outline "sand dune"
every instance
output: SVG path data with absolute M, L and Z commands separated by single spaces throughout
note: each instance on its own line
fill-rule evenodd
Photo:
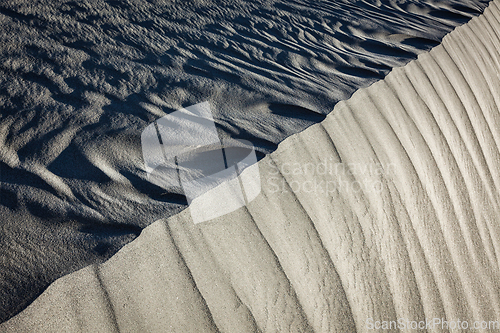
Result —
M 262 193 L 245 207 L 211 221 L 194 225 L 188 210 L 154 223 L 105 263 L 91 266 L 57 280 L 26 310 L 0 326 L 4 332 L 114 331 L 133 332 L 366 332 L 368 319 L 381 320 L 443 318 L 468 322 L 500 320 L 500 288 L 499 284 L 500 218 L 500 2 L 494 0 L 481 16 L 447 34 L 441 44 L 403 67 L 393 69 L 385 79 L 357 91 L 350 99 L 338 103 L 324 121 L 284 140 L 276 150 L 256 163 L 262 178 Z
M 349 98 L 353 92 L 383 78 L 392 68 L 401 66 L 440 43 L 441 39 L 455 27 L 482 13 L 489 0 L 352 1 L 348 0 L 199 1 L 71 0 L 2 0 L 0 6 L 0 217 L 0 323 L 21 311 L 58 278 L 88 266 L 104 262 L 153 222 L 179 213 L 187 207 L 187 201 L 181 190 L 168 191 L 148 181 L 141 149 L 141 132 L 154 121 L 180 108 L 206 101 L 211 103 L 220 137 L 249 140 L 254 146 L 259 159 L 274 151 L 285 138 L 325 119 L 339 101 Z M 484 99 L 498 98 L 490 77 L 491 97 L 481 90 L 473 90 L 481 107 Z M 492 50 L 478 48 L 479 56 L 486 63 Z M 491 154 L 480 158 L 491 167 Z M 484 117 L 492 117 L 492 111 L 484 109 Z

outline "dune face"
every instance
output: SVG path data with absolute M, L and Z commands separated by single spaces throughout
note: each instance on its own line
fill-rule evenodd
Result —
M 256 163 L 261 179 L 261 193 L 244 207 L 210 221 L 194 224 L 188 209 L 150 225 L 134 240 L 103 264 L 93 265 L 59 279 L 25 310 L 0 326 L 1 332 L 57 332 L 62 329 L 72 332 L 107 331 L 140 332 L 371 332 L 375 322 L 403 320 L 421 322 L 437 318 L 451 322 L 483 325 L 479 331 L 493 331 L 500 326 L 484 327 L 500 319 L 499 259 L 500 235 L 500 4 L 493 0 L 483 14 L 448 34 L 441 44 L 403 67 L 392 70 L 386 78 L 356 92 L 348 100 L 340 102 L 324 120 L 282 141 L 276 150 Z M 435 332 L 462 331 L 457 327 L 446 329 L 442 324 L 421 330 Z

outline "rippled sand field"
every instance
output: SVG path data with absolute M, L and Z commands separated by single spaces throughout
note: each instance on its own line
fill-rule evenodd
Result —
M 132 1 L 38 2 L 7 1 L 0 4 L 0 110 L 1 221 L 0 256 L 0 323 L 0 331 L 13 332 L 81 331 L 216 332 L 340 332 L 367 331 L 366 319 L 382 320 L 440 318 L 468 320 L 500 320 L 498 262 L 500 206 L 500 55 L 500 14 L 497 2 L 462 2 L 444 1 L 407 3 L 274 1 L 265 3 L 236 1 L 136 2 Z M 148 182 L 141 150 L 140 132 L 153 121 L 174 110 L 209 100 L 220 137 L 250 140 L 257 152 L 262 189 L 258 197 L 245 207 L 209 222 L 193 225 L 182 191 L 167 191 Z M 290 166 L 312 165 L 332 165 L 328 172 L 293 172 Z

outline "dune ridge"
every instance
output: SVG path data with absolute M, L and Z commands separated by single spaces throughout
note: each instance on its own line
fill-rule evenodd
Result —
M 382 320 L 442 318 L 472 322 L 476 320 L 500 320 L 500 284 L 499 279 L 500 221 L 500 1 L 493 0 L 483 14 L 445 36 L 442 43 L 403 67 L 393 69 L 386 78 L 356 92 L 350 99 L 338 103 L 324 121 L 284 140 L 275 151 L 258 162 L 262 183 L 262 193 L 246 207 L 209 222 L 193 225 L 188 210 L 154 223 L 105 263 L 87 267 L 57 280 L 25 310 L 0 326 L 2 332 L 100 331 L 149 332 L 366 332 L 366 319 Z M 315 182 L 333 186 L 313 193 L 304 186 Z M 328 171 L 317 169 L 322 163 Z

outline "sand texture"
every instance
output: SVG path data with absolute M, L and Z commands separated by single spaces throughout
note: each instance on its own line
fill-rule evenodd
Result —
M 325 120 L 282 141 L 276 150 L 258 161 L 262 188 L 260 195 L 247 206 L 209 222 L 193 225 L 188 209 L 166 219 L 161 219 L 144 229 L 141 235 L 103 264 L 93 265 L 58 279 L 24 311 L 0 326 L 3 332 L 367 332 L 366 319 L 383 320 L 439 318 L 467 321 L 500 319 L 500 190 L 500 1 L 494 0 L 481 16 L 447 34 L 442 43 L 403 67 L 393 69 L 386 78 L 358 91 L 348 100 L 339 102 Z
M 148 181 L 141 149 L 141 132 L 156 120 L 181 108 L 204 102 L 210 103 L 219 135 L 223 138 L 248 140 L 254 145 L 259 160 L 275 150 L 284 139 L 324 120 L 338 102 L 349 98 L 354 92 L 383 78 L 394 68 L 402 66 L 440 43 L 444 35 L 483 12 L 489 0 L 419 0 L 413 1 L 289 0 L 84 0 L 1 0 L 0 8 L 0 322 L 4 322 L 24 309 L 58 278 L 90 265 L 103 263 L 155 221 L 176 215 L 188 207 L 182 190 L 166 190 Z M 472 86 L 479 106 L 497 95 Z M 476 49 L 485 66 L 490 56 L 486 49 Z M 475 58 L 454 61 L 466 68 Z M 485 155 L 484 160 L 490 168 L 492 155 Z

